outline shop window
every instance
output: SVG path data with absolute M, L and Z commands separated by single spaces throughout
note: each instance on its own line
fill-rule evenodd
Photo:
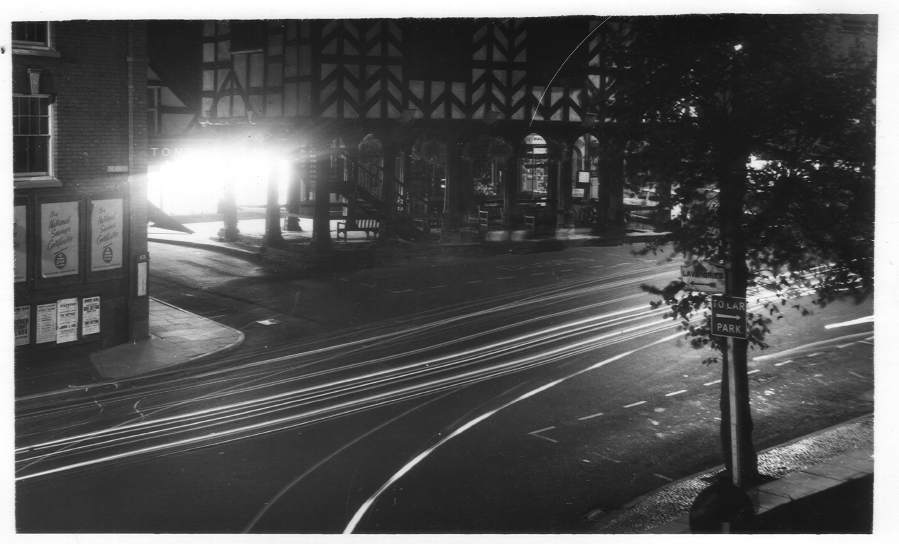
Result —
M 46 179 L 51 177 L 52 173 L 51 126 L 52 108 L 49 97 L 45 95 L 14 95 L 13 100 L 13 127 L 14 145 L 13 152 L 14 174 L 17 182 L 38 179 Z

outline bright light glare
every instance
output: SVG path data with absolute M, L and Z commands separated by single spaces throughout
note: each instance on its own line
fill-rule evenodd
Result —
M 760 159 L 760 158 L 750 155 L 750 159 L 748 165 L 748 167 L 754 170 L 762 170 L 768 165 L 770 161 Z
M 290 162 L 263 151 L 217 149 L 213 150 L 198 150 L 184 153 L 149 170 L 148 175 L 148 199 L 170 215 L 218 214 L 218 205 L 228 187 L 232 190 L 238 206 L 265 206 L 267 198 L 267 182 L 269 174 L 275 175 L 279 190 L 279 203 L 284 201 L 291 174 Z

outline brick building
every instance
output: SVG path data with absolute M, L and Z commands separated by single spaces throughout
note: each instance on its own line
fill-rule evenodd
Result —
M 14 254 L 15 340 L 17 361 L 26 361 L 31 355 L 78 347 L 88 351 L 147 337 L 148 331 L 146 212 L 145 182 L 147 106 L 146 23 L 122 21 L 67 21 L 63 22 L 15 22 L 12 26 L 12 44 L 14 207 Z

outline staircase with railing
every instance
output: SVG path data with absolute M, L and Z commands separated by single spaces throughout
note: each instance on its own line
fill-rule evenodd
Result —
M 430 228 L 434 223 L 434 218 L 429 215 L 430 209 L 428 199 L 423 195 L 417 194 L 402 180 L 392 176 L 386 176 L 382 166 L 363 162 L 343 150 L 331 153 L 329 180 L 332 190 L 347 199 L 347 216 L 353 219 L 364 218 L 375 218 L 387 226 L 386 231 L 402 238 L 421 240 L 428 238 Z M 391 190 L 385 190 L 385 183 L 392 183 Z

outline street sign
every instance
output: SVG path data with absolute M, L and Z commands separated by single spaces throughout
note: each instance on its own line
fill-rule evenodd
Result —
M 719 295 L 712 295 L 712 313 L 711 317 L 712 335 L 722 337 L 740 338 L 741 339 L 746 338 L 747 334 L 746 319 L 746 299 L 738 297 Z
M 726 285 L 726 271 L 725 267 L 714 264 L 697 261 L 681 267 L 681 277 L 683 281 L 689 289 L 696 291 L 708 293 L 715 293 L 724 294 Z

